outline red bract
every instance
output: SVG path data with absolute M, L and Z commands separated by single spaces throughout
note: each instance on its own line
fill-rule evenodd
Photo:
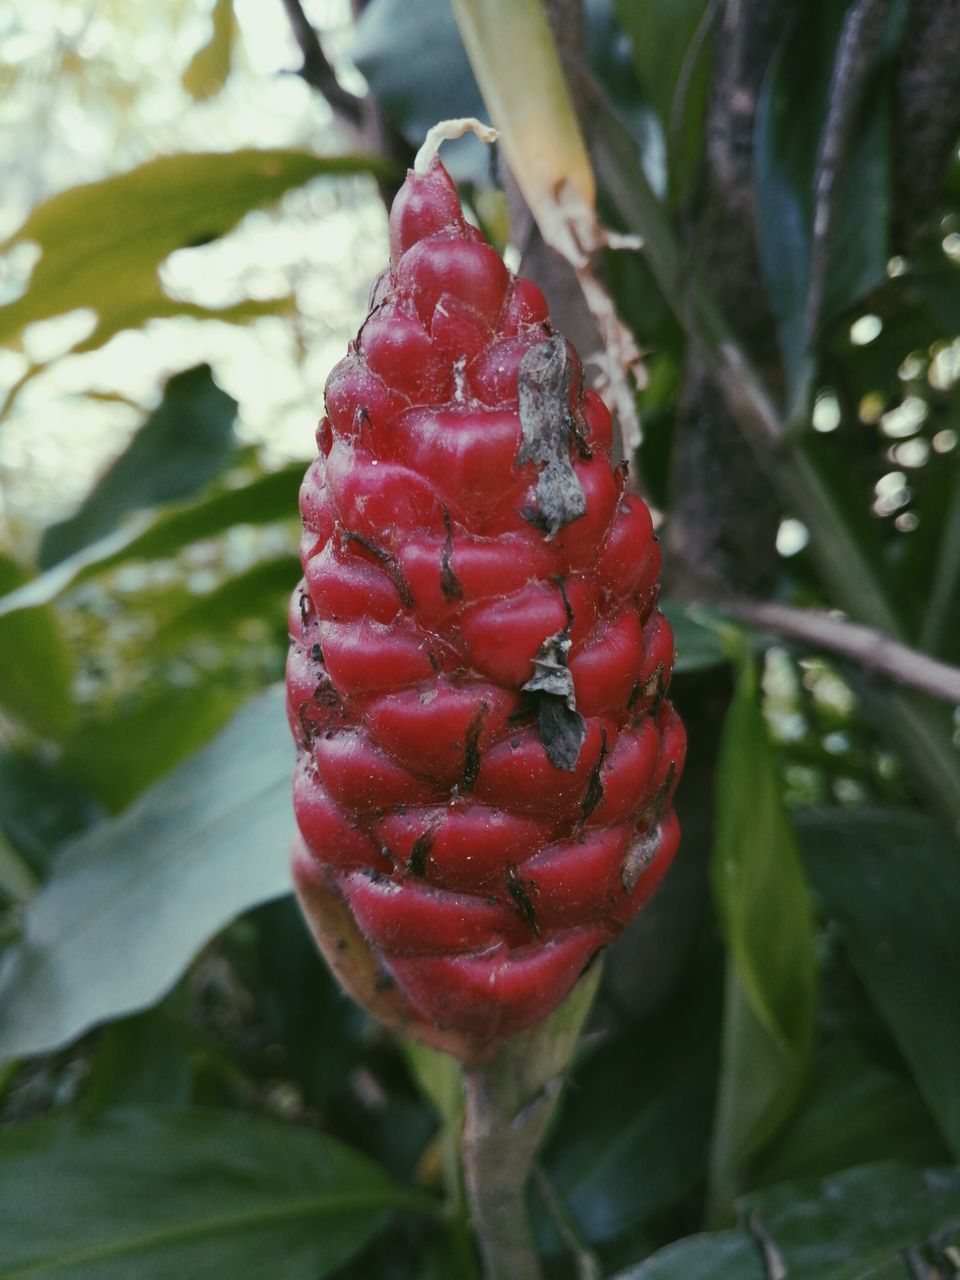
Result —
M 551 329 L 543 296 L 533 283 L 512 277 L 494 250 L 464 220 L 454 186 L 436 158 L 424 174 L 410 172 L 390 217 L 391 268 L 374 286 L 369 317 L 328 381 L 319 459 L 307 472 L 302 491 L 304 581 L 293 596 L 288 709 L 299 752 L 294 798 L 301 838 L 293 863 L 298 890 L 316 935 L 348 988 L 367 1004 L 469 1057 L 543 1017 L 563 999 L 594 955 L 622 929 L 660 882 L 678 846 L 671 801 L 685 754 L 683 729 L 665 696 L 673 657 L 672 635 L 657 607 L 659 551 L 644 503 L 624 491 L 624 469 L 612 467 L 610 416 L 597 394 L 583 390 L 577 354 Z

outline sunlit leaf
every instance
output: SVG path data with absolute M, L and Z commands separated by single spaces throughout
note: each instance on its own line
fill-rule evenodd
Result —
M 47 1118 L 9 1129 L 0 1138 L 0 1272 L 10 1280 L 29 1277 L 46 1280 L 150 1280 L 221 1275 L 242 1280 L 282 1275 L 283 1280 L 320 1280 L 361 1248 L 397 1208 L 424 1203 L 395 1184 L 377 1164 L 322 1134 L 245 1113 L 170 1107 L 120 1110 L 90 1119 Z
M 595 178 L 542 0 L 515 0 L 507 7 L 494 0 L 451 0 L 466 50 L 493 124 L 500 130 L 503 152 L 547 243 L 576 255 L 581 251 L 573 244 L 569 226 L 569 203 L 571 196 L 588 212 L 595 207 Z M 566 212 L 558 206 L 558 191 L 568 192 Z
M 127 448 L 107 470 L 73 516 L 47 529 L 41 544 L 40 562 L 47 568 L 111 532 L 130 513 L 188 497 L 211 481 L 228 459 L 234 443 L 233 432 L 237 403 L 216 385 L 208 365 L 199 365 L 168 380 L 161 403 L 135 434 Z
M 305 151 L 240 149 L 232 152 L 162 156 L 124 174 L 62 192 L 36 208 L 16 234 L 0 250 L 34 241 L 43 252 L 23 296 L 0 309 L 0 341 L 14 339 L 28 323 L 91 307 L 99 318 L 93 331 L 76 349 L 84 351 L 96 348 L 122 329 L 139 326 L 148 318 L 179 314 L 231 318 L 230 314 L 178 302 L 163 293 L 157 269 L 174 250 L 205 244 L 224 235 L 252 210 L 274 202 L 287 191 L 318 176 L 384 172 L 382 161 L 357 155 L 319 156 Z M 243 303 L 246 315 L 260 305 Z
M 0 1056 L 6 1058 L 46 1052 L 67 1043 L 98 1022 L 147 1007 L 167 991 L 203 945 L 241 911 L 288 891 L 287 849 L 294 829 L 289 789 L 293 755 L 281 688 L 274 688 L 249 703 L 215 741 L 148 792 L 119 817 L 102 823 L 65 847 L 49 880 L 24 913 L 22 939 L 6 954 L 0 976 Z
M 181 83 L 195 101 L 204 101 L 216 95 L 224 86 L 230 73 L 233 50 L 238 28 L 233 9 L 233 0 L 215 0 L 212 15 L 212 29 L 209 40 L 197 51 L 182 76 Z

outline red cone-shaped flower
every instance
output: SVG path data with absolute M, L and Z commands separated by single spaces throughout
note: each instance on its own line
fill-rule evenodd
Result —
M 550 326 L 544 297 L 532 282 L 514 277 L 477 230 L 465 222 L 454 186 L 436 158 L 424 174 L 410 172 L 390 216 L 391 266 L 373 287 L 369 317 L 327 383 L 318 459 L 306 474 L 301 496 L 304 581 L 293 596 L 288 674 L 289 714 L 299 751 L 293 798 L 301 836 L 293 863 L 299 895 L 320 942 L 348 989 L 387 1017 L 448 1033 L 464 1057 L 542 1018 L 564 998 L 595 953 L 619 933 L 661 881 L 679 841 L 671 800 L 684 758 L 684 730 L 665 695 L 674 653 L 670 628 L 657 608 L 659 553 L 646 506 L 624 489 L 624 469 L 610 465 L 611 417 L 597 394 L 584 389 L 576 353 Z

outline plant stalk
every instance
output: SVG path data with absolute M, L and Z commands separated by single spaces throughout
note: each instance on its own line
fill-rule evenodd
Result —
M 484 1259 L 487 1280 L 543 1280 L 526 1212 L 525 1190 L 537 1151 L 558 1102 L 581 1027 L 586 1018 L 602 971 L 597 961 L 551 1017 L 529 1031 L 511 1037 L 491 1060 L 464 1067 L 466 1102 L 462 1149 L 465 1178 L 473 1223 Z

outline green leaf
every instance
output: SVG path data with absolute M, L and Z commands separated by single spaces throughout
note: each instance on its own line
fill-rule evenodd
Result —
M 89 1073 L 84 1085 L 82 1105 L 85 1113 L 142 1105 L 186 1105 L 190 1102 L 193 1079 L 190 1033 L 186 1020 L 175 1017 L 170 1007 L 179 993 L 175 991 L 172 997 L 155 1008 L 137 1015 L 115 1021 L 102 1029 L 89 1059 Z
M 739 1167 L 774 1133 L 794 1105 L 805 1080 L 813 1047 L 816 1001 L 816 967 L 814 925 L 804 871 L 782 798 L 779 772 L 760 706 L 753 659 L 742 645 L 736 689 L 725 721 L 717 769 L 715 842 L 711 871 L 714 897 L 729 956 L 723 1052 L 712 1160 L 712 1196 L 717 1212 L 729 1201 Z
M 673 670 L 677 675 L 724 665 L 729 661 L 727 652 L 715 627 L 700 621 L 694 616 L 695 609 L 670 600 L 662 600 L 659 606 L 669 622 L 674 636 L 676 659 Z
M 461 1069 L 457 1060 L 418 1041 L 403 1041 L 403 1050 L 409 1066 L 423 1094 L 429 1101 L 443 1124 L 452 1130 L 457 1130 L 462 1120 L 464 1105 L 464 1095 Z
M 73 782 L 98 798 L 111 813 L 121 809 L 188 756 L 201 748 L 228 720 L 248 690 L 211 681 L 187 686 L 167 686 L 139 691 L 135 699 L 106 715 L 87 718 L 65 745 L 60 767 Z
M 230 74 L 233 50 L 238 28 L 233 9 L 233 0 L 215 0 L 212 16 L 212 30 L 209 40 L 196 53 L 181 77 L 182 85 L 195 101 L 205 101 L 219 93 L 224 86 Z
M 781 344 L 792 386 L 796 384 L 807 350 L 807 312 L 818 158 L 828 113 L 830 82 L 845 8 L 828 0 L 814 0 L 803 12 L 775 58 L 758 100 L 755 141 L 756 218 L 762 271 L 780 331 Z M 844 309 L 885 278 L 889 233 L 891 185 L 889 76 L 884 65 L 902 15 L 901 7 L 894 3 L 869 85 L 858 112 L 853 140 L 845 154 L 836 191 L 819 323 Z
M 70 731 L 76 719 L 76 709 L 73 696 L 73 663 L 54 610 L 36 606 L 0 620 L 0 706 L 41 736 L 58 739 Z M 0 551 L 0 598 L 29 581 L 30 574 L 8 555 Z
M 706 962 L 663 1011 L 656 1013 L 578 1059 L 544 1158 L 553 1188 L 583 1236 L 594 1244 L 606 1243 L 637 1227 L 676 1202 L 702 1180 L 707 1164 L 709 1127 L 714 1097 L 719 1035 L 720 992 L 715 952 L 712 948 Z
M 0 617 L 51 602 L 68 589 L 130 561 L 155 559 L 171 556 L 192 542 L 215 536 L 238 524 L 261 524 L 296 516 L 297 495 L 307 463 L 299 461 L 241 484 L 230 474 L 195 502 L 131 518 L 120 529 L 92 544 L 0 599 Z
M 887 1162 L 853 1169 L 821 1182 L 792 1182 L 747 1196 L 738 1202 L 742 1226 L 716 1235 L 695 1236 L 664 1248 L 642 1264 L 620 1274 L 615 1280 L 766 1280 L 774 1274 L 792 1280 L 868 1280 L 880 1266 L 890 1265 L 889 1280 L 909 1280 L 913 1274 L 898 1256 L 901 1251 L 934 1235 L 960 1230 L 960 1169 L 919 1170 Z
M 0 1138 L 0 1271 L 7 1280 L 131 1280 L 167 1280 L 171 1277 L 228 1276 L 240 1280 L 282 1275 L 283 1280 L 320 1280 L 354 1254 L 385 1224 L 393 1210 L 419 1203 L 371 1160 L 323 1135 L 240 1112 L 172 1108 L 116 1111 L 91 1120 L 68 1118 L 40 1119 L 6 1131 Z
M 158 157 L 132 171 L 60 193 L 39 206 L 0 251 L 21 243 L 37 243 L 43 252 L 24 295 L 0 309 L 0 342 L 14 339 L 26 324 L 88 307 L 99 316 L 95 329 L 75 350 L 92 351 L 122 329 L 138 326 L 151 317 L 177 315 L 230 318 L 230 314 L 172 300 L 162 290 L 157 270 L 173 251 L 205 244 L 226 234 L 251 210 L 273 203 L 288 190 L 318 176 L 386 172 L 384 164 L 374 158 L 354 155 L 320 156 L 303 151 L 242 149 L 223 153 L 195 153 Z M 247 301 L 239 315 L 250 315 L 259 309 Z
M 615 0 L 614 5 L 618 20 L 630 36 L 637 73 L 641 85 L 660 120 L 672 154 L 670 160 L 672 185 L 679 194 L 687 192 L 695 175 L 701 152 L 710 82 L 709 60 L 694 47 L 708 8 L 708 0 L 652 0 L 639 4 L 632 0 Z M 675 132 L 672 128 L 675 119 L 682 127 Z
M 241 618 L 274 616 L 286 636 L 286 602 L 303 572 L 297 556 L 290 554 L 265 560 L 230 578 L 212 590 L 200 596 L 189 596 L 171 613 L 165 616 L 152 643 L 161 649 L 170 650 L 181 648 L 185 641 L 198 634 L 214 632 L 222 636 Z
M 917 1091 L 905 1074 L 872 1064 L 852 1039 L 841 1049 L 818 1059 L 812 1072 L 809 1095 L 773 1144 L 751 1171 L 753 1185 L 767 1185 L 796 1178 L 821 1177 L 861 1163 L 895 1159 L 919 1165 L 940 1163 L 950 1158 Z
M 919 1087 L 955 1155 L 960 1158 L 960 1023 L 956 1011 L 960 981 L 960 866 L 954 845 L 932 819 L 916 813 L 860 810 L 804 815 L 799 829 L 812 879 L 826 913 L 840 922 L 851 959 L 874 1005 L 890 1027 L 911 1067 Z
M 98 481 L 75 515 L 47 529 L 41 544 L 40 563 L 45 569 L 113 531 L 127 514 L 192 496 L 216 476 L 232 453 L 237 403 L 217 386 L 208 365 L 203 364 L 168 379 L 160 406 L 148 417 L 127 448 Z
M 103 816 L 101 806 L 66 777 L 43 747 L 31 751 L 11 750 L 0 752 L 0 824 L 19 853 L 23 855 L 38 878 L 45 878 L 58 848 L 70 837 L 76 836 Z
M 65 848 L 45 886 L 24 912 L 22 939 L 6 954 L 0 976 L 0 1058 L 43 1053 L 68 1043 L 96 1023 L 150 1006 L 171 987 L 202 946 L 238 913 L 288 891 L 287 849 L 294 829 L 289 791 L 293 752 L 284 712 L 283 690 L 279 685 L 250 702 L 214 742 L 143 796 L 119 817 L 100 824 Z
M 381 109 L 411 148 L 418 148 L 428 130 L 441 119 L 465 116 L 486 119 L 486 112 L 448 0 L 375 0 L 363 7 L 347 50 L 351 59 L 362 72 Z M 489 184 L 490 149 L 472 135 L 445 144 L 443 161 L 455 176 Z
M 30 867 L 9 841 L 2 827 L 0 827 L 0 893 L 15 901 L 23 902 L 29 900 L 37 890 L 37 881 Z

